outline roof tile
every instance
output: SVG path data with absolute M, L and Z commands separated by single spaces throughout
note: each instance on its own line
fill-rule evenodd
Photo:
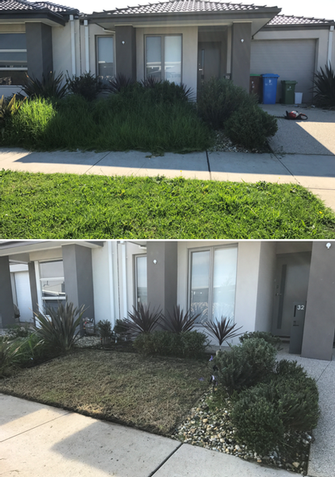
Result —
M 319 24 L 323 24 L 331 22 L 333 22 L 333 20 L 320 19 L 305 17 L 288 16 L 284 15 L 277 15 L 267 24 L 267 26 L 288 25 L 298 25 Z
M 66 13 L 72 11 L 79 11 L 76 9 L 64 6 L 49 2 L 29 2 L 25 0 L 0 0 L 0 11 L 28 11 L 32 10 L 38 11 L 47 9 L 55 13 Z

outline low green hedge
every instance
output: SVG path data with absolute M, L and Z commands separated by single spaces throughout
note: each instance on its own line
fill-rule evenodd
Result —
M 156 355 L 189 358 L 203 358 L 208 342 L 206 335 L 196 331 L 191 331 L 179 333 L 173 333 L 169 331 L 155 331 L 151 333 L 142 333 L 137 336 L 133 344 L 134 348 L 140 353 L 146 355 Z

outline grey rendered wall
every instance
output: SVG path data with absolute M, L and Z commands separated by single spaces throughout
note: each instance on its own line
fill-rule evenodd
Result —
M 12 296 L 11 280 L 10 277 L 9 261 L 8 257 L 0 257 L 0 327 L 6 327 L 15 324 L 14 312 L 14 308 Z
M 91 249 L 77 245 L 63 245 L 62 249 L 64 269 L 65 289 L 67 298 L 67 302 L 72 302 L 76 308 L 77 307 L 85 306 L 85 311 L 84 316 L 94 319 L 93 279 L 92 266 Z
M 50 26 L 40 23 L 26 23 L 27 56 L 28 68 L 28 75 L 41 79 L 42 74 L 46 75 L 53 70 L 52 40 L 52 29 Z
M 131 26 L 124 26 L 120 27 L 115 27 L 115 38 L 116 68 L 116 74 L 122 74 L 134 81 L 136 80 L 136 38 L 135 29 Z
M 334 302 L 335 280 L 335 242 L 328 242 L 332 245 L 328 250 L 325 242 L 313 242 L 306 311 L 302 350 L 301 356 L 305 357 L 318 359 L 331 360 L 333 350 L 333 346 L 335 325 Z
M 148 302 L 150 308 L 161 309 L 163 313 L 172 312 L 173 308 L 177 303 L 177 242 L 152 242 L 148 241 L 147 246 L 147 266 L 148 288 Z M 156 265 L 152 262 L 156 260 Z
M 251 45 L 251 23 L 234 23 L 232 30 L 232 54 L 231 77 L 232 81 L 237 85 L 242 87 L 249 91 L 250 71 Z

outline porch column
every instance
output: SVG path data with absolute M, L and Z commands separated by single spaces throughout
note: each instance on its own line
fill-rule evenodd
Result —
M 333 349 L 333 345 L 335 325 L 334 303 L 335 281 L 335 241 L 331 242 L 313 242 L 307 300 L 302 349 L 301 356 L 311 358 L 327 360 L 331 360 Z
M 35 321 L 35 314 L 33 313 L 38 313 L 39 311 L 38 304 L 37 285 L 36 280 L 36 276 L 34 262 L 28 262 L 28 268 L 29 276 L 30 288 L 32 305 L 33 317 Z
M 177 242 L 157 242 L 147 241 L 147 275 L 148 297 L 148 303 L 151 309 L 161 309 L 163 313 L 172 312 L 175 305 L 177 305 Z
M 46 75 L 53 70 L 52 41 L 52 30 L 50 26 L 40 23 L 25 23 L 26 31 L 27 52 L 28 74 L 41 80 L 42 74 Z
M 235 85 L 245 88 L 249 92 L 250 70 L 251 46 L 251 23 L 234 23 L 232 27 L 232 51 L 231 78 Z
M 12 291 L 10 275 L 9 262 L 9 257 L 0 257 L 0 328 L 4 328 L 15 324 L 14 307 L 12 295 Z
M 94 308 L 93 285 L 92 263 L 91 250 L 89 248 L 74 244 L 62 246 L 63 263 L 64 269 L 65 290 L 68 303 L 72 302 L 74 306 L 78 308 L 84 305 L 85 307 L 85 311 L 84 316 L 94 319 Z
M 136 81 L 136 34 L 135 29 L 131 26 L 116 26 L 115 28 L 116 68 L 116 73 L 125 75 L 125 76 L 133 81 Z

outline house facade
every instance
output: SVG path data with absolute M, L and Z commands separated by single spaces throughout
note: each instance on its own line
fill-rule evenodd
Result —
M 280 15 L 280 8 L 209 1 L 176 0 L 120 9 L 87 15 L 49 2 L 29 2 L 25 0 L 1 0 L 0 5 L 0 95 L 9 95 L 20 90 L 20 82 L 24 72 L 37 77 L 52 70 L 57 74 L 68 71 L 70 75 L 78 75 L 88 71 L 100 77 L 106 83 L 118 73 L 139 81 L 151 76 L 156 78 L 185 84 L 196 93 L 200 83 L 214 76 L 230 78 L 234 83 L 249 90 L 250 74 L 274 73 L 280 75 L 279 80 L 298 80 L 297 91 L 303 92 L 305 102 L 312 99 L 311 91 L 313 76 L 318 69 L 328 63 L 335 64 L 334 21 Z M 277 101 L 281 98 L 280 82 L 278 82 Z
M 20 313 L 20 320 L 33 322 L 33 312 L 66 301 L 85 306 L 85 315 L 96 321 L 108 319 L 113 327 L 117 319 L 125 317 L 140 302 L 167 313 L 177 304 L 183 309 L 200 314 L 195 328 L 204 333 L 203 321 L 226 316 L 242 327 L 242 331 L 269 331 L 289 342 L 290 352 L 307 357 L 330 360 L 333 352 L 335 321 L 333 310 L 335 282 L 335 242 L 317 241 L 187 241 L 18 241 L 0 243 L 0 306 L 1 326 L 5 327 L 15 323 L 14 304 L 18 306 Z

